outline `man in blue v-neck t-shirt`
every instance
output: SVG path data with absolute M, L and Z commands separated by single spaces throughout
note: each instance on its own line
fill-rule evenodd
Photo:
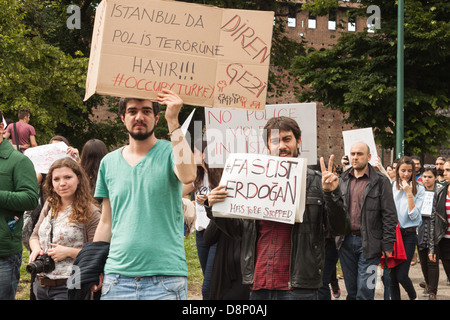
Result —
M 196 175 L 196 167 L 191 149 L 184 136 L 178 122 L 178 115 L 183 103 L 180 97 L 169 90 L 163 90 L 158 96 L 158 102 L 131 98 L 121 98 L 119 105 L 119 114 L 129 134 L 129 144 L 105 156 L 101 163 L 94 197 L 103 198 L 102 209 L 102 217 L 93 240 L 110 242 L 110 248 L 104 271 L 104 278 L 102 284 L 102 299 L 120 300 L 131 299 L 187 299 L 187 266 L 184 247 L 184 232 L 182 202 L 182 184 L 192 183 Z M 159 104 L 166 105 L 165 117 L 167 121 L 171 141 L 160 140 L 155 137 L 154 130 L 159 119 Z

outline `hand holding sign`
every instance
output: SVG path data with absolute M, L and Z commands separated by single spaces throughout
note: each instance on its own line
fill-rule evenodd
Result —
M 333 165 L 334 155 L 331 155 L 328 162 L 328 169 L 326 168 L 323 157 L 320 158 L 320 163 L 322 175 L 322 187 L 324 191 L 332 191 L 336 189 L 338 187 L 339 181 L 338 177 L 333 173 Z
M 175 122 L 178 123 L 178 116 L 181 108 L 183 104 L 183 101 L 178 95 L 171 91 L 167 89 L 163 89 L 162 92 L 158 93 L 158 97 L 157 99 L 158 103 L 162 105 L 166 105 L 165 117 L 167 121 L 168 124 Z
M 228 193 L 227 192 L 225 189 L 225 186 L 219 186 L 209 192 L 207 196 L 209 206 L 212 207 L 214 203 L 221 202 L 223 202 L 226 198 Z

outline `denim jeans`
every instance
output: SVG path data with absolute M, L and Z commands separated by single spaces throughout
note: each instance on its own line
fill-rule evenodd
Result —
M 374 300 L 378 266 L 381 256 L 369 259 L 366 259 L 363 254 L 362 244 L 362 240 L 361 236 L 348 235 L 345 238 L 339 251 L 339 255 L 346 288 L 348 293 L 347 300 Z
M 203 300 L 209 300 L 210 295 L 210 291 L 212 272 L 217 244 L 217 243 L 211 246 L 206 245 L 203 238 L 204 230 L 200 231 L 196 231 L 196 239 L 197 251 L 202 272 L 204 277 L 202 285 L 202 294 Z
M 302 289 L 296 288 L 291 290 L 268 290 L 264 289 L 258 290 L 250 290 L 250 300 L 318 300 L 318 289 Z
M 68 300 L 68 289 L 66 285 L 62 285 L 53 287 L 42 287 L 37 279 L 36 279 L 32 285 L 34 296 L 35 294 L 36 300 Z
M 0 258 L 0 300 L 14 300 L 15 298 L 20 277 L 20 268 L 22 260 L 22 252 L 14 255 Z
M 187 300 L 187 278 L 183 276 L 157 276 L 135 277 L 128 277 L 117 274 L 105 274 L 102 289 L 101 300 Z
M 401 263 L 395 267 L 391 269 L 390 278 L 391 276 L 391 300 L 401 300 L 400 288 L 400 284 L 402 285 L 411 300 L 415 299 L 417 296 L 414 286 L 409 276 L 409 271 L 412 258 L 414 254 L 417 242 L 417 234 L 414 232 L 402 232 L 402 237 L 406 255 L 407 260 Z

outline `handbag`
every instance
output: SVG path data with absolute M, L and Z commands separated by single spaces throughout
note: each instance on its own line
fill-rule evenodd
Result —
M 394 248 L 393 252 L 391 252 L 390 256 L 385 259 L 381 259 L 380 263 L 383 269 L 384 268 L 385 268 L 387 263 L 387 268 L 391 269 L 395 267 L 403 262 L 407 259 L 405 250 L 400 229 L 399 224 L 397 224 L 396 229 L 396 240 L 394 243 Z

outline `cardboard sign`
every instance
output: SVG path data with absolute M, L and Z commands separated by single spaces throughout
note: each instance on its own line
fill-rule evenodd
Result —
M 269 119 L 273 117 L 286 116 L 297 121 L 301 130 L 302 143 L 300 149 L 300 157 L 306 158 L 309 164 L 317 164 L 317 137 L 316 114 L 316 103 L 300 103 L 298 104 L 287 104 L 267 105 L 264 111 L 248 110 L 238 110 L 209 108 L 205 109 L 206 137 L 208 144 L 208 165 L 212 168 L 223 167 L 227 158 L 230 153 L 268 154 L 263 135 L 264 127 Z
M 220 185 L 226 186 L 228 196 L 224 202 L 218 202 L 213 205 L 213 215 L 217 217 L 267 220 L 291 224 L 303 221 L 303 215 L 305 207 L 306 191 L 306 175 L 307 163 L 305 158 L 278 157 L 263 155 L 241 154 L 230 154 L 227 160 L 220 183 Z
M 378 162 L 378 157 L 377 150 L 373 134 L 373 130 L 370 126 L 369 128 L 358 129 L 345 131 L 342 132 L 343 135 L 345 155 L 348 155 L 350 158 L 350 149 L 352 145 L 358 142 L 364 142 L 369 146 L 371 155 L 371 159 L 369 162 L 372 166 L 376 167 Z
M 68 146 L 63 142 L 56 143 L 43 145 L 27 149 L 24 153 L 32 162 L 34 166 L 37 173 L 47 174 L 53 162 L 61 158 L 70 157 L 67 151 Z
M 185 104 L 199 106 L 256 109 L 264 109 L 266 98 L 274 12 L 227 9 L 175 1 L 149 0 L 103 0 L 97 7 L 87 76 L 85 101 L 95 93 L 113 96 L 155 99 L 158 92 L 165 88 L 172 90 L 182 98 Z
M 432 213 L 433 208 L 433 204 L 434 198 L 435 193 L 430 191 L 426 191 L 424 197 L 424 198 L 422 206 L 421 211 L 420 211 L 422 216 L 426 216 L 430 217 Z

